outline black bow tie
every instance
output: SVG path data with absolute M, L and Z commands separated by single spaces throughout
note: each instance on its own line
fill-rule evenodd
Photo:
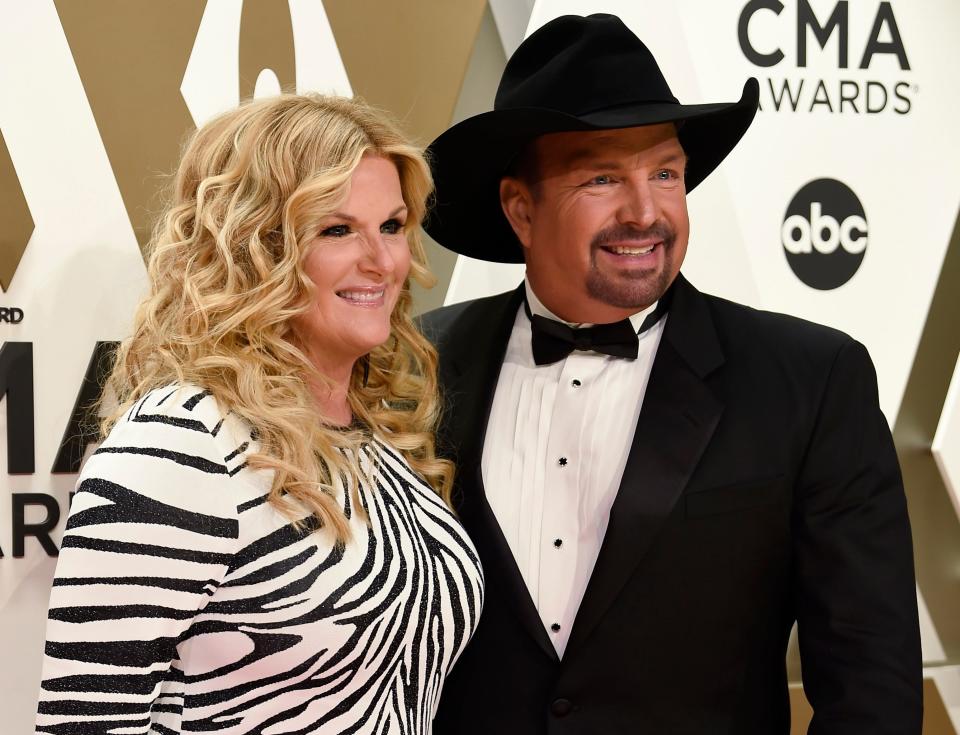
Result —
M 617 357 L 636 359 L 638 355 L 639 345 L 638 335 L 629 319 L 624 319 L 618 322 L 574 329 L 566 324 L 532 313 L 525 298 L 524 307 L 532 328 L 532 348 L 535 364 L 542 365 L 554 363 L 565 358 L 574 350 L 592 351 Z M 639 330 L 640 334 L 658 321 L 663 312 L 659 303 L 657 308 L 646 317 Z

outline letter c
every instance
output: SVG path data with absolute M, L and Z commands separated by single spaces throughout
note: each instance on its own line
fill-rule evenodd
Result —
M 782 3 L 777 0 L 750 0 L 744 7 L 740 15 L 738 23 L 738 36 L 741 49 L 745 57 L 756 66 L 765 67 L 772 67 L 779 63 L 784 57 L 784 53 L 778 47 L 775 51 L 768 53 L 761 53 L 750 43 L 748 29 L 751 18 L 758 11 L 764 9 L 772 11 L 777 15 L 781 13 L 784 7 Z
M 865 219 L 857 215 L 851 215 L 842 222 L 840 228 L 840 243 L 844 250 L 851 254 L 856 254 L 863 253 L 866 249 L 868 240 L 867 235 L 867 223 Z M 853 233 L 857 233 L 858 237 L 853 237 Z

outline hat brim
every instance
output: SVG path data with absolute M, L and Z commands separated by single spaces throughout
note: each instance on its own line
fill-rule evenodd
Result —
M 499 181 L 524 146 L 536 137 L 555 132 L 604 130 L 683 121 L 677 136 L 687 156 L 686 191 L 691 191 L 715 169 L 736 145 L 751 124 L 758 108 L 759 86 L 756 79 L 750 77 L 745 84 L 739 102 L 687 105 L 664 103 L 626 105 L 596 111 L 578 117 L 551 109 L 527 108 L 495 110 L 477 115 L 454 125 L 435 140 L 427 149 L 436 187 L 434 207 L 424 226 L 430 236 L 449 250 L 480 260 L 505 263 L 520 263 L 524 260 L 522 247 L 502 211 L 499 196 Z

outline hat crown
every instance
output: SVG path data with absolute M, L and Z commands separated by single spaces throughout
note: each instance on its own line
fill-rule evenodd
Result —
M 508 62 L 496 95 L 494 109 L 527 108 L 544 108 L 580 115 L 624 105 L 651 104 L 678 104 L 650 51 L 618 17 L 606 14 L 594 14 L 586 17 L 570 15 L 558 18 L 539 29 L 523 42 Z

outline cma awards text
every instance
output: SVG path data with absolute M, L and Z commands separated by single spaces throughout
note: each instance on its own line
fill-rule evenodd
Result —
M 911 70 L 906 48 L 890 2 L 880 2 L 869 27 L 855 28 L 866 40 L 855 68 L 851 68 L 850 11 L 848 0 L 838 0 L 828 14 L 817 15 L 808 0 L 797 0 L 795 15 L 785 11 L 785 5 L 777 0 L 751 0 L 742 8 L 738 21 L 737 32 L 740 49 L 750 63 L 762 69 L 795 69 L 795 73 L 766 76 L 766 84 L 762 85 L 761 110 L 777 112 L 814 112 L 844 114 L 876 114 L 888 111 L 902 115 L 910 113 L 918 86 L 902 77 Z M 824 66 L 833 66 L 834 62 L 826 58 L 828 42 L 836 48 L 835 75 L 831 73 L 809 76 L 809 66 L 829 72 Z M 882 60 L 878 67 L 897 68 L 897 77 L 871 69 L 876 59 Z M 813 64 L 810 57 L 815 54 L 819 56 Z
M 0 397 L 5 405 L 6 427 L 6 472 L 11 475 L 33 475 L 36 469 L 33 343 L 9 341 L 0 346 Z M 92 409 L 98 401 L 102 386 L 109 371 L 116 342 L 97 342 L 94 348 L 50 470 L 50 474 L 73 474 L 78 472 L 84 455 L 89 445 L 97 440 L 97 418 Z M 27 492 L 11 492 L 9 503 L 12 554 L 15 558 L 24 557 L 26 539 L 34 538 L 49 556 L 58 556 L 58 550 L 51 536 L 66 509 L 62 509 L 55 497 L 47 493 Z M 0 559 L 5 555 L 5 539 L 0 539 Z M 0 504 L 0 514 L 6 510 Z
M 24 317 L 24 313 L 22 309 L 15 307 L 0 307 L 0 323 L 18 324 L 22 322 Z

